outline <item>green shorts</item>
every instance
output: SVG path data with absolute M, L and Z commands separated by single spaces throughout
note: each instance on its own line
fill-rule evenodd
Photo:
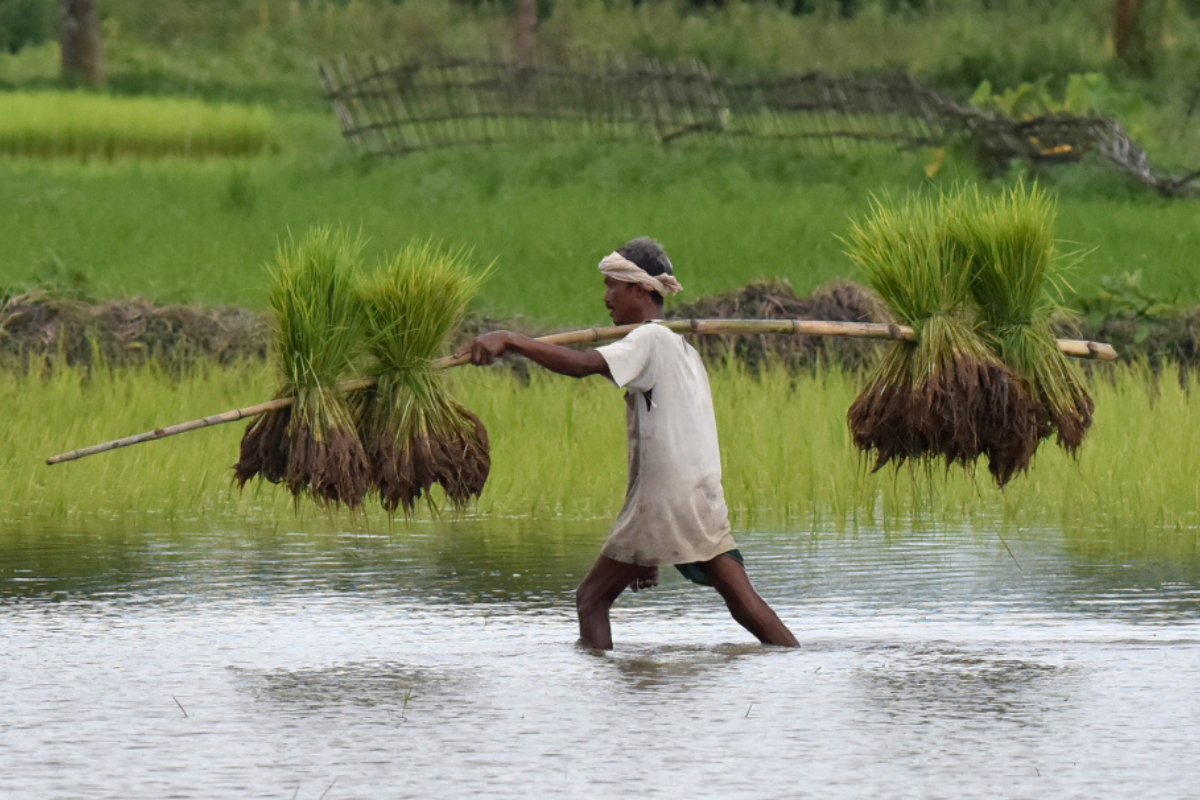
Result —
M 677 570 L 688 580 L 702 586 L 710 586 L 712 585 L 703 566 L 704 562 L 691 562 L 687 563 L 674 565 Z M 722 554 L 733 557 L 739 563 L 744 565 L 744 559 L 739 549 L 734 549 Z

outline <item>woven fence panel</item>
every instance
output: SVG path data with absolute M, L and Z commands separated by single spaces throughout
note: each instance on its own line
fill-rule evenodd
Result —
M 781 141 L 808 152 L 843 153 L 864 147 L 916 148 L 961 142 L 978 155 L 987 168 L 1001 171 L 1017 158 L 1033 162 L 1072 162 L 1093 154 L 1166 197 L 1195 194 L 1200 171 L 1179 176 L 1162 175 L 1153 170 L 1145 153 L 1112 118 L 1054 115 L 1024 121 L 962 105 L 907 75 L 839 76 L 819 73 L 739 79 L 722 77 L 698 62 L 674 63 L 614 60 L 578 64 L 520 66 L 506 62 L 462 59 L 422 63 L 394 63 L 382 57 L 344 58 L 317 64 L 319 79 L 350 146 L 365 155 L 398 155 L 424 150 L 515 142 L 654 140 L 665 144 L 698 140 Z

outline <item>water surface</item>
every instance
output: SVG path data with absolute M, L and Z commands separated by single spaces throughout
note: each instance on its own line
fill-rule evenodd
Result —
M 656 590 L 623 599 L 614 610 L 615 652 L 600 656 L 576 648 L 572 595 L 606 530 L 603 522 L 546 525 L 486 522 L 419 526 L 374 536 L 251 533 L 93 536 L 60 533 L 0 538 L 0 742 L 5 798 L 310 798 L 595 796 L 1016 798 L 1195 797 L 1200 730 L 1200 562 L 1082 552 L 1051 531 L 1006 538 L 1011 554 L 995 535 L 948 531 L 907 535 L 746 532 L 739 535 L 755 582 L 797 634 L 802 646 L 794 653 L 757 646 L 730 620 L 714 594 L 669 574 Z

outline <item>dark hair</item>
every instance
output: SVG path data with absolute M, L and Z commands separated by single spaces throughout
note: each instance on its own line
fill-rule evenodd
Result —
M 632 240 L 617 250 L 619 254 L 635 264 L 651 276 L 668 275 L 674 275 L 673 266 L 665 250 L 657 240 L 649 237 L 639 237 Z M 656 291 L 651 293 L 652 298 L 657 304 L 662 305 L 665 299 Z

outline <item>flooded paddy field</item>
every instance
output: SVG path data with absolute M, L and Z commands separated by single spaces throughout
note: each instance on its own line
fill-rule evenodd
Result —
M 1081 547 L 1048 530 L 1004 537 L 978 532 L 819 534 L 773 531 L 739 532 L 752 577 L 802 642 L 797 652 L 759 647 L 730 619 L 714 593 L 667 573 L 660 588 L 620 600 L 613 613 L 616 651 L 602 656 L 577 648 L 572 594 L 605 534 L 607 522 L 518 523 L 495 521 L 414 525 L 379 535 L 248 533 L 103 536 L 54 533 L 0 539 L 0 752 L 4 753 L 6 798 L 297 798 L 608 796 L 783 797 L 1189 797 L 1200 762 L 1200 562 L 1191 556 L 1125 557 L 1119 549 Z

